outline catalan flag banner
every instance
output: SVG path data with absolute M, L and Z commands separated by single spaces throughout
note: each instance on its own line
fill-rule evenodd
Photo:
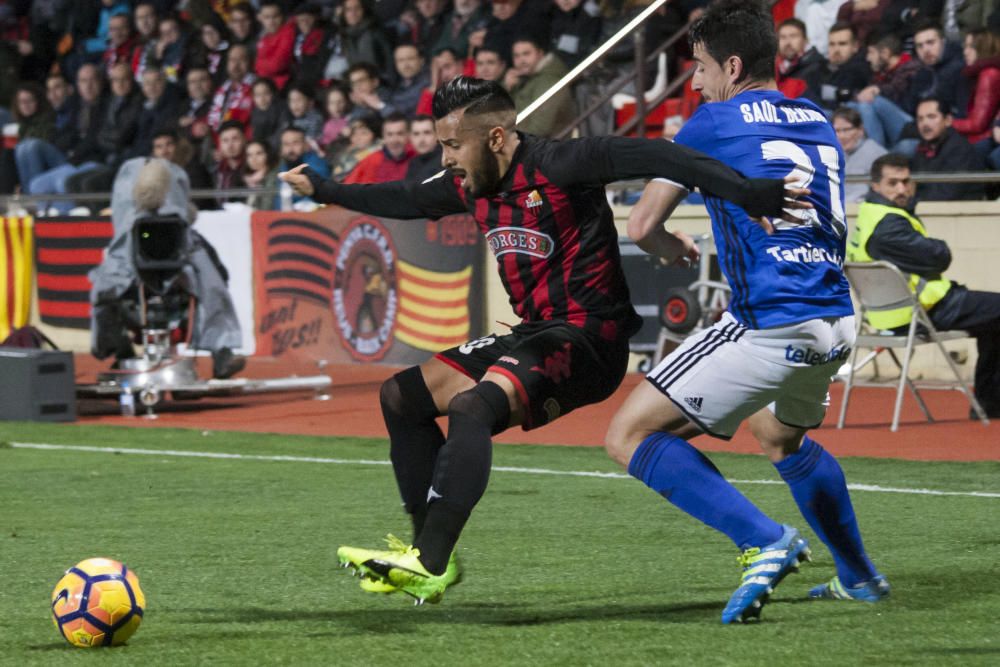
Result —
M 484 305 L 477 296 L 483 291 L 472 288 L 481 278 L 482 248 L 480 235 L 471 216 L 453 216 L 440 220 L 398 221 L 363 215 L 337 207 L 328 207 L 312 213 L 255 212 L 251 220 L 254 261 L 256 347 L 258 354 L 277 356 L 292 354 L 336 362 L 352 361 L 418 365 L 440 350 L 459 345 L 480 335 Z
M 53 326 L 83 329 L 90 329 L 90 295 L 91 283 L 87 274 L 103 260 L 104 248 L 112 241 L 113 227 L 110 218 L 83 219 L 74 217 L 37 219 L 34 224 L 37 258 L 36 263 L 39 315 L 42 322 Z
M 399 308 L 397 318 L 396 338 L 412 347 L 434 353 L 464 343 L 470 339 L 470 326 L 468 302 L 473 271 L 471 265 L 461 270 L 453 272 L 440 272 L 422 268 L 400 260 L 398 269 L 399 297 Z
M 6 339 L 12 330 L 29 324 L 32 290 L 33 252 L 32 218 L 28 216 L 2 217 L 2 234 L 0 238 L 0 298 L 0 340 Z

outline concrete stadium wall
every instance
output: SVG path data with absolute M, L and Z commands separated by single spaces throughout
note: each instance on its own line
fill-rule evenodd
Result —
M 947 241 L 953 253 L 953 262 L 947 274 L 950 279 L 963 283 L 971 289 L 1000 292 L 1000 202 L 933 202 L 919 204 L 916 212 L 926 225 L 930 236 Z M 485 271 L 487 278 L 487 331 L 506 332 L 505 328 L 496 322 L 517 323 L 495 269 Z M 928 345 L 916 351 L 912 364 L 913 378 L 950 379 L 950 371 L 939 353 Z M 699 234 L 710 232 L 709 220 L 704 206 L 680 206 L 667 223 L 667 228 L 680 230 L 690 234 Z M 959 368 L 971 382 L 976 357 L 975 342 L 970 339 L 948 343 L 947 347 L 966 361 Z M 624 236 L 630 207 L 614 207 L 615 216 L 620 235 Z M 852 223 L 858 206 L 851 204 L 846 211 Z M 486 258 L 488 268 L 495 263 L 491 256 Z M 882 368 L 885 373 L 893 371 L 883 363 Z M 633 357 L 633 368 L 639 357 Z

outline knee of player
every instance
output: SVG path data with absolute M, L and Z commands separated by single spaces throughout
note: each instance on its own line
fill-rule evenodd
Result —
M 494 383 L 486 381 L 479 383 L 473 388 L 455 395 L 448 404 L 448 419 L 470 419 L 490 427 L 492 434 L 499 433 L 507 428 L 510 418 L 510 399 L 501 387 Z
M 383 413 L 390 412 L 398 414 L 402 413 L 403 398 L 399 383 L 396 374 L 388 379 L 381 385 L 379 397 L 381 406 Z
M 420 368 L 415 366 L 405 369 L 386 380 L 381 386 L 379 398 L 383 416 L 396 422 L 416 424 L 436 417 L 438 413 L 434 400 L 425 382 Z
M 625 422 L 616 416 L 612 421 L 607 430 L 604 441 L 604 446 L 606 451 L 611 458 L 623 466 L 627 466 L 631 455 L 631 451 L 635 448 L 630 444 L 634 439 L 631 435 L 631 430 Z

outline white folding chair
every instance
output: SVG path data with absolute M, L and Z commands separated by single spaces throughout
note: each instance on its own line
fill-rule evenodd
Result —
M 932 385 L 921 383 L 923 389 L 958 389 L 964 393 L 973 409 L 984 425 L 990 423 L 985 412 L 963 379 L 955 362 L 944 347 L 942 342 L 970 337 L 966 331 L 938 331 L 910 288 L 906 277 L 896 266 L 884 261 L 858 263 L 849 262 L 845 264 L 844 270 L 860 305 L 858 336 L 851 355 L 837 428 L 843 428 L 852 389 L 857 386 L 887 386 L 886 382 L 860 381 L 856 378 L 856 372 L 872 361 L 883 352 L 887 352 L 900 371 L 896 392 L 891 431 L 897 431 L 905 386 L 909 388 L 928 421 L 934 421 L 914 381 L 909 378 L 909 365 L 913 350 L 918 345 L 935 344 L 948 364 L 955 377 L 955 382 Z M 870 329 L 865 317 L 868 312 L 888 311 L 905 307 L 912 307 L 912 314 L 906 335 Z M 859 363 L 857 359 L 860 347 L 872 350 Z M 902 362 L 895 353 L 896 348 L 903 348 Z

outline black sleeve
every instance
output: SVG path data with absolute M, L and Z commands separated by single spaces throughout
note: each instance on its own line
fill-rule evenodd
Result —
M 889 261 L 905 272 L 916 274 L 928 279 L 937 279 L 949 267 L 952 259 L 950 250 L 944 241 L 923 236 L 917 232 L 906 218 L 890 213 L 880 221 L 867 243 L 866 251 L 873 259 Z
M 444 171 L 420 183 L 409 183 L 402 181 L 374 184 L 343 184 L 330 180 L 325 180 L 309 167 L 303 171 L 309 178 L 315 191 L 312 198 L 319 203 L 336 204 L 353 211 L 390 218 L 402 219 L 435 218 L 468 211 L 450 172 Z
M 660 139 L 645 139 L 604 136 L 578 139 L 554 143 L 545 170 L 562 185 L 579 184 L 607 184 L 615 181 L 639 178 L 664 178 L 681 184 L 690 189 L 699 188 L 704 193 L 728 200 L 742 207 L 752 216 L 781 216 L 784 200 L 784 182 L 777 179 L 747 179 L 725 164 L 691 148 Z

